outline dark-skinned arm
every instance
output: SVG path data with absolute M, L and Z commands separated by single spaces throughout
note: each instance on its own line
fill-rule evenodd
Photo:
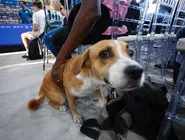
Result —
M 69 57 L 71 54 L 85 38 L 91 30 L 93 27 L 96 21 L 101 15 L 101 4 L 100 0 L 83 0 L 81 7 L 75 19 L 73 26 L 69 35 L 67 39 L 59 53 L 57 57 L 57 61 L 59 61 L 64 60 L 64 59 Z
M 57 56 L 55 64 L 53 65 L 52 72 L 52 77 L 54 81 L 55 82 L 56 82 L 62 87 L 63 76 L 63 72 L 64 66 L 63 64 L 65 61 L 71 54 L 81 43 L 87 36 L 88 34 L 94 26 L 94 25 L 99 17 L 101 16 L 101 0 L 83 0 L 81 4 L 81 7 L 76 17 L 71 30 L 68 37 L 66 41 L 62 47 L 58 55 Z

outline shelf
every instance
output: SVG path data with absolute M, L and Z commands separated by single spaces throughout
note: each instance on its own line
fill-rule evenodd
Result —
M 130 22 L 139 23 L 140 20 L 131 19 L 125 18 L 120 20 L 121 21 Z
M 163 6 L 169 8 L 173 8 L 174 5 L 172 5 L 161 2 L 161 3 L 158 4 L 161 6 Z
M 179 12 L 185 13 L 185 10 L 179 10 Z
M 170 19 L 171 15 L 169 15 L 161 13 L 153 13 L 158 16 L 169 17 Z
M 185 19 L 185 18 L 175 18 L 175 19 L 184 21 Z
M 182 26 L 178 25 L 173 25 L 173 27 L 179 27 L 180 28 L 184 26 L 180 25 Z
M 151 25 L 145 24 L 142 25 L 144 26 L 148 26 L 149 27 Z

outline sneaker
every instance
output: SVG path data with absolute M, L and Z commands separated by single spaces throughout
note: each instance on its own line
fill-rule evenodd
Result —
M 167 84 L 174 86 L 174 83 L 173 78 L 166 78 L 165 81 Z
M 28 58 L 28 53 L 26 53 L 26 54 L 21 57 L 23 58 Z

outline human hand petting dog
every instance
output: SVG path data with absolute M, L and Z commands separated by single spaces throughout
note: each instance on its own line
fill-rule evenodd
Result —
M 54 83 L 57 84 L 64 92 L 63 79 L 63 74 L 66 61 L 67 60 L 60 60 L 62 61 L 57 60 L 56 61 L 52 68 L 51 76 Z

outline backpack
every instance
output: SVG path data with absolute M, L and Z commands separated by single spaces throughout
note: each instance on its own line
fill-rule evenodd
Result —
M 43 57 L 42 47 L 41 49 L 38 44 L 38 39 L 35 39 L 31 41 L 28 53 L 28 60 L 31 60 L 42 59 Z
M 121 127 L 121 120 L 120 115 L 121 117 L 120 111 L 125 108 L 126 111 L 130 114 L 131 114 L 132 124 L 129 128 L 129 129 L 138 134 L 142 136 L 148 140 L 156 140 L 158 134 L 162 123 L 165 116 L 165 112 L 168 106 L 168 102 L 166 97 L 167 89 L 162 85 L 156 83 L 152 83 L 148 81 L 144 83 L 144 85 L 139 89 L 137 89 L 126 93 L 122 93 L 118 91 L 117 91 L 119 95 L 125 95 L 118 100 L 117 101 L 107 105 L 107 110 L 109 114 L 109 116 L 110 126 L 114 128 L 115 131 L 116 129 L 116 133 L 123 133 L 123 124 Z
M 165 113 L 168 106 L 168 102 L 166 96 L 167 89 L 162 85 L 155 83 L 148 82 L 146 81 L 142 87 L 133 91 L 125 92 L 116 89 L 114 90 L 109 90 L 112 92 L 117 92 L 119 96 L 121 94 L 120 98 L 111 101 L 107 104 L 106 109 L 109 115 L 104 121 L 99 124 L 96 119 L 92 119 L 92 118 L 85 121 L 80 130 L 81 132 L 91 138 L 98 140 L 101 132 L 101 130 L 113 130 L 117 139 L 122 140 L 122 136 L 127 136 L 128 129 L 143 137 L 148 140 L 156 140 L 158 134 L 164 118 L 165 117 Z

